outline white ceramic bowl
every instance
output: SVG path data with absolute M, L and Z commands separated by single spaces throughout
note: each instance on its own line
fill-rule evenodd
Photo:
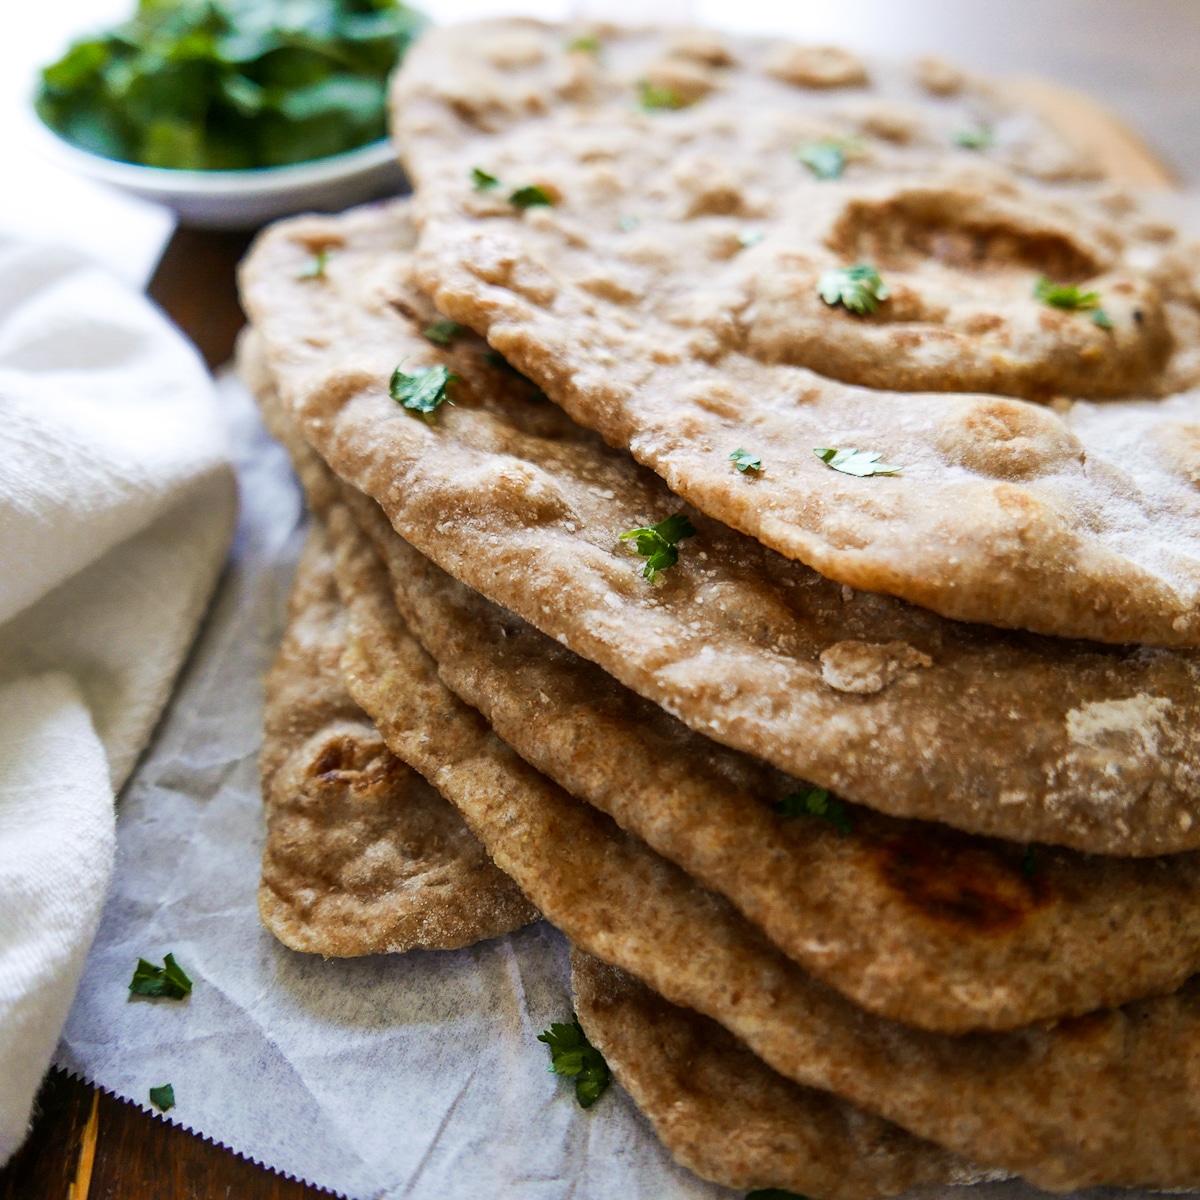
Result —
M 390 142 L 383 140 L 334 156 L 299 164 L 246 170 L 208 171 L 155 168 L 113 160 L 77 148 L 55 134 L 35 116 L 36 137 L 43 151 L 60 164 L 80 174 L 173 209 L 183 225 L 214 229 L 252 229 L 276 218 L 304 211 L 332 212 L 405 190 L 407 184 Z

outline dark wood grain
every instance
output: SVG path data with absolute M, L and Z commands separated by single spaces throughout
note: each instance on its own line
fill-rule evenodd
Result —
M 188 336 L 200 351 L 209 367 L 214 369 L 229 360 L 233 352 L 236 336 L 246 321 L 237 298 L 236 267 L 253 237 L 251 233 L 214 231 L 179 228 L 171 238 L 147 289 L 148 294 Z

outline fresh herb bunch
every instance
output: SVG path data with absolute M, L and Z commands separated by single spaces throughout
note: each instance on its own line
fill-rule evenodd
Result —
M 553 1023 L 549 1029 L 538 1036 L 538 1040 L 546 1044 L 551 1051 L 551 1072 L 575 1079 L 576 1098 L 581 1107 L 588 1108 L 607 1090 L 610 1082 L 610 1071 L 600 1051 L 591 1045 L 577 1018 L 573 1016 L 571 1023 Z
M 76 42 L 61 59 L 44 69 L 36 105 L 42 120 L 72 144 L 104 157 L 158 167 L 208 170 L 265 167 L 319 159 L 378 140 L 385 135 L 385 85 L 388 74 L 423 27 L 426 18 L 397 0 L 141 0 L 132 19 L 101 35 Z

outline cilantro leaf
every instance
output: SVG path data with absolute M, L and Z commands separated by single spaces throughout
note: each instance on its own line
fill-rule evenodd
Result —
M 1022 876 L 1027 879 L 1031 878 L 1037 873 L 1037 862 L 1033 845 L 1027 845 L 1020 869 Z
M 408 410 L 425 415 L 433 414 L 442 403 L 451 403 L 446 392 L 449 385 L 458 381 L 458 377 L 442 365 L 415 368 L 410 372 L 403 371 L 403 363 L 394 370 L 389 383 L 389 395 Z
M 167 1084 L 149 1089 L 149 1099 L 153 1105 L 163 1112 L 175 1107 L 175 1098 L 172 1084 Z
M 799 162 L 808 167 L 813 176 L 819 180 L 835 180 L 841 177 L 846 163 L 846 149 L 844 143 L 830 138 L 819 141 L 805 143 L 796 148 L 795 156 Z
M 1097 291 L 1081 292 L 1077 285 L 1057 285 L 1045 277 L 1039 277 L 1034 286 L 1034 298 L 1049 306 L 1068 311 L 1100 310 L 1100 295 Z
M 830 796 L 827 789 L 814 787 L 790 793 L 771 807 L 773 812 L 786 818 L 810 816 L 829 821 L 843 836 L 853 831 L 853 823 L 843 803 Z
M 953 141 L 958 147 L 974 151 L 982 151 L 992 146 L 994 141 L 992 131 L 986 125 L 975 125 L 960 129 L 953 134 Z
M 532 207 L 541 206 L 553 206 L 554 200 L 546 190 L 536 185 L 528 185 L 515 189 L 508 197 L 509 203 L 522 210 Z
M 314 251 L 312 259 L 296 276 L 296 280 L 324 279 L 326 275 L 326 270 L 329 254 L 327 248 L 323 247 Z
M 568 41 L 565 45 L 566 52 L 586 53 L 595 56 L 599 56 L 602 50 L 602 44 L 598 36 L 594 34 L 583 34 Z
M 442 346 L 447 346 L 464 332 L 463 326 L 449 319 L 442 319 L 423 329 L 423 335 L 430 341 Z
M 608 1088 L 610 1081 L 610 1071 L 601 1053 L 591 1045 L 577 1018 L 573 1014 L 571 1023 L 552 1023 L 550 1029 L 538 1035 L 538 1039 L 549 1047 L 551 1058 L 551 1072 L 574 1078 L 577 1102 L 585 1109 L 591 1107 Z
M 737 241 L 744 248 L 750 248 L 762 242 L 766 235 L 764 231 L 760 230 L 742 230 L 737 235 Z
M 499 186 L 500 182 L 498 178 L 478 167 L 473 167 L 471 174 L 473 185 L 473 190 L 478 191 L 486 191 Z
M 652 582 L 660 572 L 675 566 L 678 561 L 677 542 L 695 536 L 697 532 L 685 514 L 677 513 L 652 526 L 630 530 L 620 535 L 621 540 L 635 539 L 638 554 L 647 559 L 643 572 L 644 578 Z
M 831 307 L 836 307 L 839 303 L 850 312 L 860 315 L 873 313 L 881 302 L 889 298 L 890 292 L 876 269 L 868 264 L 861 263 L 854 266 L 834 268 L 823 272 L 819 278 L 817 290 L 822 300 Z
M 861 478 L 878 475 L 898 475 L 904 468 L 881 461 L 883 455 L 878 452 L 861 451 L 853 447 L 836 448 L 821 447 L 813 449 L 814 454 L 831 468 L 840 472 Z
M 638 85 L 640 103 L 645 110 L 649 111 L 672 110 L 678 110 L 688 106 L 688 102 L 671 88 L 654 84 L 644 79 Z
M 743 474 L 750 471 L 757 473 L 761 471 L 762 465 L 761 457 L 743 449 L 739 448 L 732 452 L 729 456 L 737 470 Z
M 168 953 L 161 968 L 144 959 L 139 958 L 128 989 L 132 994 L 154 997 L 164 996 L 176 1000 L 183 999 L 191 993 L 193 986 L 192 981 L 178 964 L 172 954 Z
M 1105 330 L 1112 330 L 1114 326 L 1112 320 L 1103 308 L 1097 308 L 1091 312 L 1091 321 L 1098 327 Z

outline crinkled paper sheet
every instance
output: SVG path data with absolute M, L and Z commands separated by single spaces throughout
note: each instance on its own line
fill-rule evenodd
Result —
M 243 512 L 230 567 L 163 725 L 120 802 L 116 872 L 99 934 L 57 1054 L 57 1065 L 149 1110 L 148 1088 L 170 1082 L 177 1101 L 167 1118 L 277 1170 L 358 1200 L 411 1197 L 421 1200 L 616 1200 L 716 1200 L 736 1194 L 703 1182 L 674 1164 L 619 1087 L 588 1112 L 577 1107 L 571 1086 L 551 1075 L 538 1032 L 571 1013 L 565 940 L 545 923 L 460 951 L 328 961 L 291 951 L 274 940 L 258 923 L 256 893 L 264 831 L 256 761 L 261 738 L 262 678 L 282 635 L 288 590 L 302 540 L 303 505 L 284 453 L 266 437 L 243 386 L 229 375 L 220 386 L 238 454 Z M 159 960 L 172 951 L 196 983 L 184 1002 L 130 998 L 127 986 L 138 956 Z M 1017 1182 L 926 1192 L 982 1200 L 1025 1200 L 1040 1193 Z

